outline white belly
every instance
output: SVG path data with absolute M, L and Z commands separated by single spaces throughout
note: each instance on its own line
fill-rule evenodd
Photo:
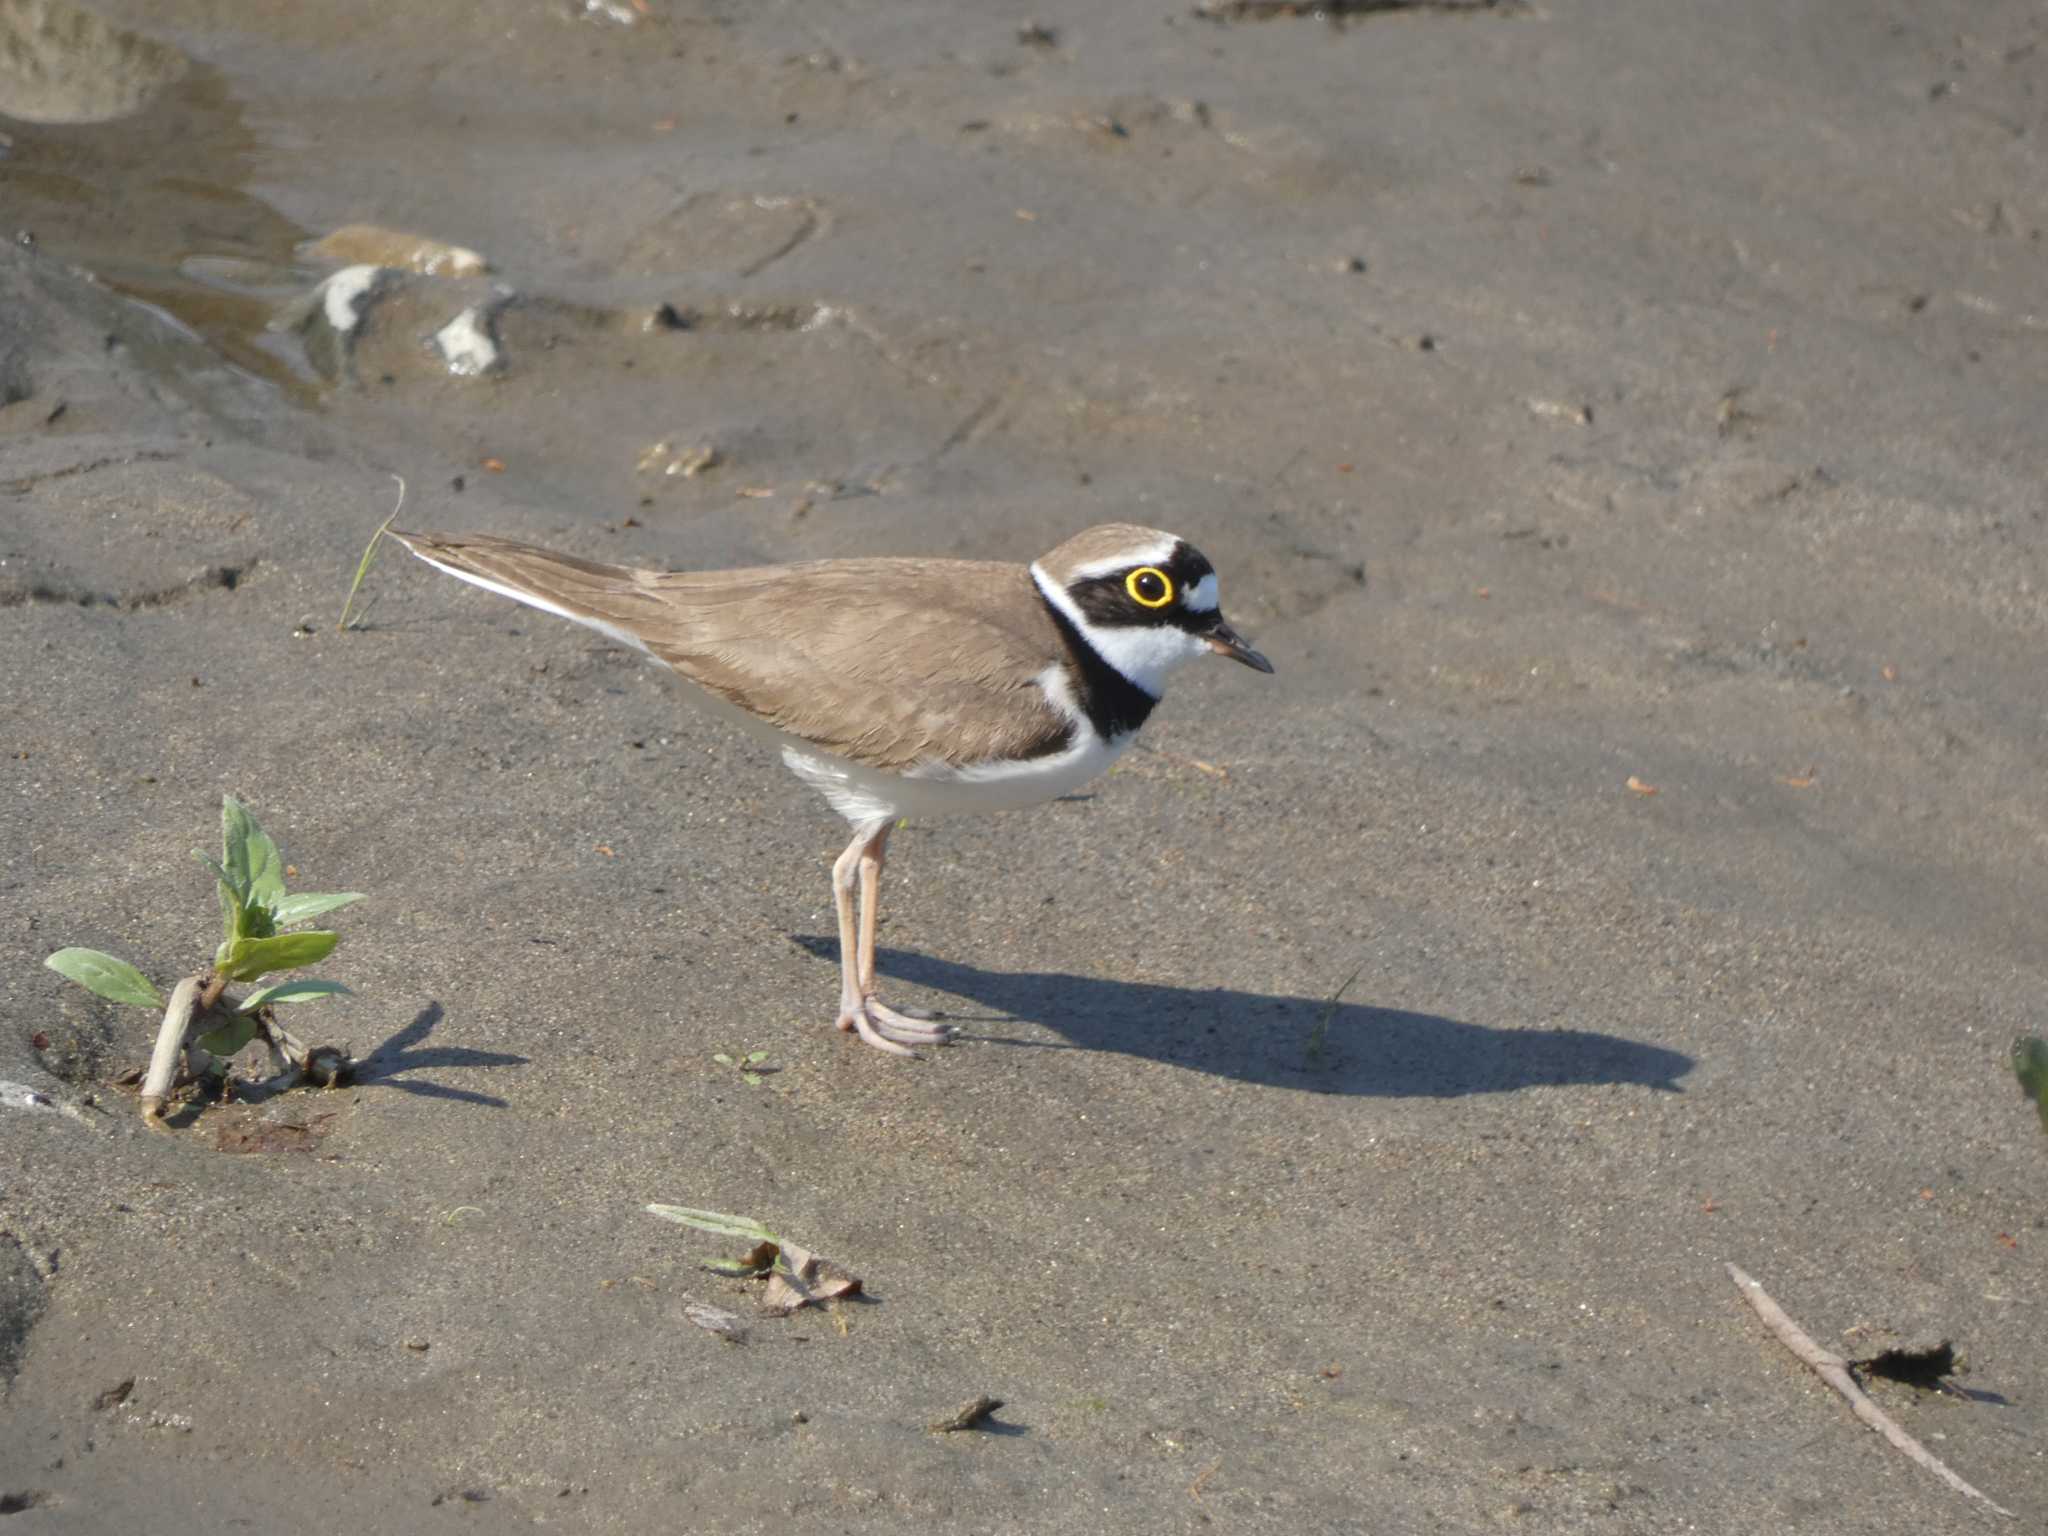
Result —
M 1135 738 L 1134 732 L 1106 742 L 1082 721 L 1076 721 L 1075 744 L 1059 753 L 1026 761 L 1001 762 L 957 768 L 936 761 L 900 774 L 881 770 L 828 753 L 701 689 L 686 686 L 680 691 L 697 705 L 738 725 L 748 734 L 779 748 L 785 765 L 854 825 L 991 812 L 1042 803 L 1073 792 L 1113 767 Z
M 925 764 L 905 774 L 889 773 L 825 753 L 807 744 L 785 743 L 783 761 L 799 778 L 824 795 L 836 810 L 854 824 L 990 812 L 1045 802 L 1075 791 L 1109 769 L 1134 739 L 1129 735 L 1107 742 L 1086 729 L 1077 732 L 1077 744 L 1055 755 L 1021 762 L 1004 762 L 957 768 L 941 763 Z

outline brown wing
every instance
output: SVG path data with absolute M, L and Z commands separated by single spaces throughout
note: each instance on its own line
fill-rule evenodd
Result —
M 956 765 L 1046 755 L 1067 745 L 1072 727 L 1047 701 L 1037 681 L 1064 653 L 1064 643 L 1024 567 L 965 561 L 852 560 L 743 571 L 655 576 L 650 584 L 665 603 L 662 623 L 640 631 L 651 651 L 693 681 L 827 751 L 879 768 L 898 771 L 932 759 Z
M 823 750 L 878 768 L 900 771 L 931 759 L 960 765 L 1043 756 L 1068 744 L 1071 724 L 1045 700 L 1036 680 L 1065 653 L 1065 645 L 1025 567 L 998 563 L 902 559 L 858 559 L 696 573 L 650 572 L 586 561 L 503 539 L 399 534 L 413 552 L 446 571 L 603 630 L 621 632 L 699 686 Z

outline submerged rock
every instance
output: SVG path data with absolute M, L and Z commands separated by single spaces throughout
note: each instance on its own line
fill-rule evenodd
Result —
M 302 253 L 308 260 L 351 266 L 366 264 L 428 276 L 463 277 L 480 275 L 490 270 L 486 259 L 476 251 L 412 233 L 370 224 L 349 224 L 305 246 Z

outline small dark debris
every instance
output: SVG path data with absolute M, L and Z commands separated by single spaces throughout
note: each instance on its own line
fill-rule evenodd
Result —
M 321 1046 L 310 1050 L 302 1073 L 306 1081 L 318 1087 L 335 1087 L 346 1086 L 354 1081 L 356 1064 L 346 1051 L 334 1046 Z
M 458 474 L 452 477 L 450 484 L 451 490 L 456 493 L 462 493 L 466 487 L 466 481 L 463 475 Z
M 68 401 L 59 400 L 44 418 L 44 426 L 52 425 L 68 412 Z
M 1365 258 L 1354 255 L 1348 259 L 1345 265 L 1345 270 L 1353 274 L 1362 274 L 1368 271 L 1368 265 Z
M 978 1429 L 988 1417 L 1004 1405 L 1002 1400 L 984 1394 L 964 1404 L 951 1417 L 934 1422 L 928 1427 L 932 1433 L 950 1433 Z
M 979 118 L 966 121 L 959 125 L 959 131 L 963 133 L 975 133 L 987 131 L 992 125 L 991 119 Z
M 37 1031 L 32 1035 L 30 1043 L 35 1050 L 40 1051 L 48 1049 L 50 1041 L 47 1032 Z
M 1018 28 L 1015 35 L 1017 43 L 1021 46 L 1049 50 L 1058 47 L 1060 34 L 1058 28 L 1034 21 Z
M 1952 1343 L 1947 1340 L 1915 1342 L 1886 1349 L 1867 1359 L 1851 1362 L 1864 1374 L 1923 1388 L 1935 1388 L 1956 1371 L 1957 1359 Z
M 0 1493 L 0 1515 L 18 1514 L 51 1502 L 53 1496 L 46 1490 L 25 1490 Z
M 104 1412 L 120 1405 L 126 1401 L 135 1387 L 135 1378 L 130 1377 L 95 1395 L 91 1402 L 91 1410 L 95 1412 Z
M 702 318 L 695 310 L 681 309 L 669 302 L 663 302 L 654 312 L 653 321 L 656 328 L 678 331 L 687 331 L 695 329 Z
M 1437 340 L 1432 334 L 1424 333 L 1417 338 L 1416 345 L 1419 350 L 1425 352 L 1434 352 L 1437 348 L 1438 344 Z

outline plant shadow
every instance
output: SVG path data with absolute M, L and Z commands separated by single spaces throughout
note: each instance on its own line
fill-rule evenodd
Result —
M 528 1056 L 455 1046 L 417 1048 L 446 1015 L 439 1002 L 430 1002 L 412 1020 L 358 1060 L 355 1077 L 358 1083 L 381 1083 L 409 1094 L 502 1108 L 508 1102 L 496 1096 L 425 1080 L 401 1079 L 401 1074 L 436 1068 L 517 1066 L 528 1064 Z
M 1546 1086 L 1627 1084 L 1674 1092 L 1695 1061 L 1681 1052 L 1600 1032 L 1572 1029 L 1491 1027 L 1420 1012 L 1308 997 L 1120 981 L 1055 973 L 998 973 L 898 949 L 878 954 L 881 975 L 969 1000 L 993 1024 L 1028 1020 L 1059 1032 L 1068 1043 L 1010 1036 L 970 1027 L 966 1032 L 979 1042 L 1023 1048 L 1109 1051 L 1154 1059 L 1232 1079 L 1317 1093 L 1377 1097 L 1449 1098 Z M 816 957 L 837 962 L 836 939 L 792 934 L 792 942 Z M 956 1023 L 978 1017 L 949 1009 Z

